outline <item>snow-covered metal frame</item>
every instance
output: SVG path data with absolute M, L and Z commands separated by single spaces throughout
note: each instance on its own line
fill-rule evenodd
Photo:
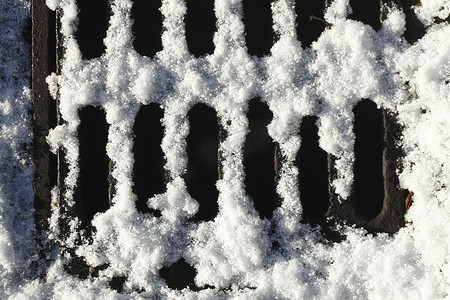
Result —
M 52 193 L 52 213 L 50 217 L 50 229 L 69 256 L 82 257 L 86 262 L 86 268 L 77 260 L 81 273 L 100 267 L 108 277 L 127 275 L 130 281 L 139 278 L 137 268 L 123 265 L 113 257 L 124 255 L 137 264 L 143 259 L 159 261 L 142 272 L 148 272 L 148 282 L 139 284 L 146 290 L 159 280 L 158 271 L 164 266 L 183 258 L 193 265 L 202 265 L 196 279 L 198 286 L 209 285 L 208 270 L 215 268 L 217 262 L 211 261 L 206 254 L 212 248 L 221 249 L 223 261 L 230 261 L 229 268 L 212 279 L 223 287 L 239 282 L 253 283 L 245 276 L 248 270 L 265 263 L 266 252 L 295 247 L 299 231 L 306 230 L 303 223 L 319 224 L 330 239 L 337 239 L 334 221 L 345 221 L 375 232 L 395 232 L 404 225 L 405 191 L 399 188 L 397 176 L 400 132 L 395 116 L 396 105 L 410 96 L 402 86 L 403 82 L 390 68 L 389 49 L 402 43 L 402 32 L 390 18 L 400 13 L 394 1 L 387 1 L 382 8 L 383 26 L 378 32 L 360 23 L 347 19 L 349 12 L 343 0 L 330 3 L 324 17 L 330 27 L 311 48 L 303 48 L 296 36 L 294 0 L 277 0 L 272 3 L 273 27 L 278 38 L 272 47 L 270 55 L 259 57 L 249 55 L 245 43 L 245 27 L 242 17 L 242 0 L 216 0 L 214 5 L 217 22 L 213 53 L 199 57 L 189 54 L 183 21 L 187 6 L 184 0 L 163 0 L 161 10 L 163 17 L 162 50 L 151 58 L 139 55 L 132 47 L 131 14 L 132 0 L 116 0 L 111 2 L 111 16 L 105 40 L 106 52 L 98 58 L 84 60 L 76 39 L 77 8 L 75 0 L 47 1 L 50 8 L 58 10 L 58 70 L 47 79 L 53 97 L 57 100 L 58 125 L 49 132 L 48 141 L 58 157 L 58 182 Z M 204 103 L 216 110 L 221 127 L 228 133 L 220 143 L 221 177 L 217 183 L 219 211 L 215 220 L 198 224 L 188 221 L 198 210 L 198 203 L 190 197 L 183 179 L 186 169 L 186 138 L 189 132 L 188 112 L 196 103 Z M 78 111 L 85 106 L 95 106 L 105 110 L 109 131 L 106 150 L 111 161 L 111 176 L 114 186 L 110 209 L 94 217 L 91 228 L 82 228 L 75 195 L 79 173 L 77 131 L 80 124 Z M 352 110 L 359 99 L 372 99 L 383 112 L 386 148 L 383 155 L 383 169 L 385 196 L 382 212 L 373 219 L 365 218 L 356 210 L 352 191 L 354 155 L 353 151 Z M 242 151 L 248 127 L 246 115 L 249 100 L 256 97 L 268 105 L 274 116 L 267 130 L 277 146 L 277 155 L 281 160 L 277 173 L 277 191 L 281 201 L 271 220 L 261 219 L 245 192 Z M 167 162 L 165 168 L 169 175 L 166 192 L 149 199 L 148 206 L 161 212 L 161 217 L 137 212 L 134 205 L 137 196 L 133 194 L 133 123 L 140 106 L 156 103 L 164 109 L 163 123 L 165 130 L 162 146 Z M 317 116 L 321 148 L 329 153 L 330 209 L 320 220 L 307 220 L 302 214 L 295 157 L 301 143 L 299 131 L 301 118 L 312 115 Z M 127 253 L 123 250 L 131 240 L 138 251 Z M 332 38 L 335 28 L 342 35 L 339 42 Z M 238 268 L 230 262 L 241 261 Z

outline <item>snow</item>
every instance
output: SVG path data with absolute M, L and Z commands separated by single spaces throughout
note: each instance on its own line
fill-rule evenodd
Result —
M 246 52 L 241 0 L 215 0 L 215 11 L 219 26 L 214 36 L 215 52 L 197 59 L 188 52 L 182 19 L 187 10 L 183 0 L 164 0 L 161 10 L 164 16 L 163 49 L 154 58 L 142 57 L 133 49 L 130 13 L 132 2 L 128 0 L 113 0 L 111 23 L 105 39 L 106 51 L 99 59 L 83 60 L 74 35 L 78 11 L 74 0 L 46 0 L 50 9 L 63 9 L 62 28 L 66 50 L 61 75 L 52 74 L 47 79 L 52 96 L 60 95 L 60 112 L 66 123 L 51 130 L 47 137 L 52 150 L 63 148 L 67 153 L 69 173 L 65 179 L 67 205 L 73 205 L 72 198 L 78 174 L 78 109 L 89 104 L 103 108 L 110 126 L 106 152 L 114 164 L 113 175 L 117 182 L 114 204 L 109 210 L 94 217 L 93 226 L 97 229 L 91 242 L 86 239 L 75 251 L 91 266 L 110 265 L 97 276 L 81 279 L 67 273 L 63 266 L 70 255 L 47 254 L 53 259 L 48 267 L 35 265 L 38 248 L 34 239 L 31 143 L 32 139 L 29 46 L 21 37 L 30 13 L 28 0 L 5 0 L 1 2 L 0 81 L 0 298 L 27 299 L 131 299 L 159 298 L 176 299 L 312 299 L 449 299 L 450 287 L 450 230 L 448 224 L 450 217 L 450 120 L 450 25 L 434 23 L 434 16 L 445 19 L 449 12 L 448 2 L 443 0 L 422 1 L 416 9 L 421 21 L 428 26 L 425 36 L 412 46 L 401 37 L 406 27 L 402 11 L 392 8 L 378 33 L 368 25 L 346 18 L 351 11 L 348 0 L 335 0 L 324 15 L 331 25 L 310 48 L 303 49 L 296 36 L 293 0 L 277 0 L 272 5 L 274 28 L 280 37 L 267 57 L 252 57 Z M 297 170 L 293 163 L 301 142 L 298 130 L 302 116 L 317 115 L 321 147 L 336 157 L 337 178 L 331 183 L 343 202 L 349 196 L 353 179 L 353 107 L 361 98 L 370 98 L 381 108 L 397 112 L 403 131 L 402 144 L 405 154 L 399 176 L 401 186 L 414 192 L 414 202 L 406 215 L 407 225 L 392 236 L 385 234 L 372 235 L 355 227 L 340 225 L 338 229 L 347 237 L 340 243 L 325 242 L 316 228 L 301 223 L 302 211 L 297 188 Z M 187 220 L 198 211 L 198 202 L 190 197 L 183 179 L 187 164 L 185 149 L 189 128 L 187 112 L 195 103 L 205 103 L 215 109 L 228 136 L 220 145 L 223 161 L 223 178 L 217 181 L 219 212 L 215 220 L 195 224 Z M 275 117 L 268 127 L 270 136 L 279 144 L 285 160 L 277 190 L 283 201 L 271 220 L 260 220 L 244 188 L 243 146 L 248 127 L 246 115 L 249 100 L 256 96 L 268 104 Z M 161 145 L 167 159 L 166 169 L 172 178 L 165 193 L 149 199 L 148 206 L 161 211 L 161 217 L 139 213 L 133 204 L 137 197 L 132 193 L 133 139 L 133 122 L 140 105 L 157 102 L 164 110 L 163 124 L 166 131 Z M 158 271 L 181 258 L 196 268 L 196 286 L 211 286 L 195 293 L 187 288 L 180 291 L 169 289 Z M 61 216 L 55 188 L 53 192 L 51 227 L 48 237 L 63 247 L 72 247 L 80 233 L 78 220 L 71 220 L 71 235 L 59 241 L 57 221 Z M 109 278 L 123 275 L 127 277 L 122 295 L 109 287 Z M 46 269 L 45 279 L 40 279 L 35 269 Z M 272 241 L 278 241 L 279 249 L 271 250 Z
M 415 5 L 414 9 L 417 15 L 419 20 L 424 24 L 428 26 L 432 25 L 435 18 L 440 18 L 438 19 L 444 20 L 448 18 L 450 14 L 450 3 L 445 0 L 425 0 L 427 1 L 422 1 Z
M 0 5 L 0 17 L 1 21 L 0 30 L 0 91 L 0 231 L 0 271 L 2 280 L 0 286 L 0 298 L 6 298 L 9 293 L 14 293 L 20 283 L 24 283 L 25 278 L 30 275 L 30 268 L 34 251 L 33 196 L 32 180 L 33 176 L 31 150 L 30 145 L 32 138 L 30 109 L 31 111 L 31 91 L 29 87 L 30 73 L 30 62 L 29 46 L 22 37 L 22 29 L 26 26 L 29 13 L 29 3 L 25 1 L 13 1 L 5 0 Z

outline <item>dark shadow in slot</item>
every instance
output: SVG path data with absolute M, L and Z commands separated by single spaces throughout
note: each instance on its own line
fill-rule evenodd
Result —
M 106 152 L 106 146 L 108 139 L 108 130 L 109 126 L 105 120 L 105 113 L 102 109 L 90 106 L 82 108 L 79 112 L 81 122 L 78 129 L 79 149 L 79 162 L 80 174 L 77 186 L 77 198 L 79 202 L 80 216 L 84 224 L 88 227 L 94 215 L 99 212 L 105 212 L 109 207 L 109 199 L 108 190 L 109 184 L 108 180 L 109 170 L 109 159 Z
M 352 9 L 352 13 L 349 17 L 354 20 L 359 21 L 371 26 L 374 30 L 378 31 L 381 27 L 380 14 L 380 0 L 350 0 L 350 5 Z
M 64 269 L 67 273 L 76 275 L 78 277 L 82 279 L 86 279 L 89 275 L 89 266 L 85 260 L 85 259 L 76 255 L 73 250 L 69 250 L 70 254 L 73 255 L 73 256 L 64 267 Z
M 168 267 L 163 267 L 159 272 L 160 276 L 166 281 L 167 285 L 170 289 L 174 289 L 181 290 L 187 287 L 192 290 L 196 291 L 199 290 L 195 285 L 195 281 L 196 271 L 194 267 L 189 264 L 182 258 Z
M 214 109 L 204 104 L 196 104 L 190 110 L 188 114 L 190 129 L 187 139 L 187 152 L 188 158 L 187 171 L 184 177 L 188 191 L 192 198 L 199 202 L 199 209 L 196 215 L 191 219 L 194 221 L 209 221 L 215 218 L 218 212 L 218 192 L 216 188 L 216 182 L 218 179 L 218 163 L 219 129 L 217 115 Z
M 420 0 L 402 0 L 403 11 L 405 15 L 406 25 L 406 29 L 403 36 L 410 44 L 414 44 L 414 43 L 425 35 L 425 27 L 418 19 L 414 11 L 413 5 L 414 6 L 420 3 Z
M 185 15 L 186 37 L 188 48 L 191 53 L 197 57 L 208 54 L 212 54 L 214 51 L 213 37 L 216 29 L 216 20 L 214 10 L 214 0 L 201 1 L 195 0 L 186 0 L 187 10 L 187 14 Z
M 297 16 L 297 38 L 301 41 L 303 48 L 310 46 L 312 42 L 316 41 L 321 34 L 326 28 L 326 22 L 319 20 L 324 18 L 325 0 L 312 1 L 308 0 L 295 0 L 295 9 Z
M 354 107 L 353 112 L 355 116 L 354 126 L 355 140 L 355 144 L 354 149 L 355 153 L 354 180 L 354 191 L 357 210 L 364 216 L 370 218 L 374 218 L 381 212 L 384 200 L 384 181 L 382 168 L 382 160 L 384 147 L 384 132 L 382 111 L 377 108 L 375 103 L 366 99 L 361 101 Z
M 136 117 L 134 127 L 134 133 L 135 137 L 133 150 L 134 156 L 134 181 L 133 192 L 137 195 L 138 199 L 136 203 L 136 207 L 139 212 L 146 213 L 152 213 L 160 217 L 160 212 L 149 208 L 147 204 L 148 199 L 165 191 L 164 169 L 165 161 L 163 152 L 161 146 L 164 130 L 161 121 L 164 115 L 163 111 L 156 102 L 141 107 Z
M 104 53 L 106 48 L 103 41 L 106 36 L 106 34 L 109 24 L 109 16 L 110 14 L 109 1 L 105 0 L 89 1 L 91 0 L 77 0 L 79 11 L 79 20 L 77 28 L 76 36 L 82 55 L 84 59 L 90 59 L 99 57 Z
M 133 21 L 133 24 L 132 28 L 134 36 L 133 46 L 138 53 L 143 56 L 153 57 L 158 52 L 162 50 L 161 34 L 163 29 L 163 24 L 162 15 L 160 11 L 161 4 L 161 0 L 133 0 L 133 5 L 131 11 L 131 17 Z
M 267 105 L 261 102 L 259 98 L 255 98 L 250 101 L 247 116 L 249 123 L 249 131 L 246 137 L 244 148 L 245 185 L 247 194 L 253 199 L 255 209 L 259 212 L 261 218 L 271 219 L 274 210 L 279 206 L 278 199 L 276 192 L 274 159 L 275 157 L 275 144 L 268 133 L 267 125 L 272 121 L 273 115 Z
M 328 155 L 319 145 L 318 129 L 316 125 L 317 117 L 312 116 L 308 116 L 303 118 L 300 129 L 300 133 L 302 141 L 301 146 L 296 158 L 295 163 L 299 171 L 299 185 L 300 197 L 303 209 L 303 214 L 306 218 L 313 219 L 318 219 L 322 217 L 327 213 L 330 204 L 329 200 L 328 183 Z
M 243 9 L 244 17 L 243 21 L 245 25 L 245 36 L 246 44 L 249 54 L 261 57 L 269 54 L 274 41 L 274 35 L 272 27 L 273 23 L 272 19 L 271 0 L 243 0 Z
M 127 277 L 122 275 L 121 276 L 117 276 L 117 275 L 110 280 L 109 285 L 111 288 L 111 289 L 115 290 L 119 293 L 122 293 L 123 291 L 123 287 L 127 279 Z

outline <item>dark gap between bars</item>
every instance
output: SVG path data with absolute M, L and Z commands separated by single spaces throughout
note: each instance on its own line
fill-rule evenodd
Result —
M 106 122 L 106 114 L 102 109 L 91 106 L 86 106 L 79 111 L 80 124 L 78 129 L 79 149 L 79 163 L 80 173 L 76 190 L 76 199 L 79 199 L 80 216 L 84 224 L 89 227 L 94 215 L 100 212 L 105 212 L 109 207 L 109 199 L 108 190 L 109 184 L 108 180 L 109 170 L 109 159 L 106 152 L 106 146 L 108 139 L 108 130 L 109 126 Z
M 317 0 L 295 0 L 295 9 L 297 17 L 296 19 L 297 25 L 297 37 L 301 42 L 303 48 L 309 47 L 312 43 L 317 40 L 326 27 L 326 23 L 317 19 L 311 18 L 313 16 L 322 19 L 324 18 L 325 0 L 315 1 Z
M 159 274 L 166 282 L 167 286 L 171 289 L 181 290 L 187 287 L 191 290 L 196 291 L 200 290 L 195 284 L 195 277 L 197 273 L 196 269 L 192 266 L 186 262 L 183 257 L 169 266 L 166 266 L 159 270 Z
M 316 125 L 317 117 L 311 116 L 303 117 L 300 129 L 301 141 L 301 145 L 295 163 L 299 171 L 299 187 L 300 195 L 303 211 L 303 216 L 310 219 L 318 219 L 324 216 L 327 212 L 329 208 L 328 177 L 328 155 L 319 145 L 318 129 Z
M 191 219 L 195 222 L 214 220 L 218 212 L 218 191 L 216 187 L 216 183 L 218 179 L 218 157 L 219 135 L 219 129 L 217 115 L 214 109 L 205 104 L 197 104 L 192 107 L 188 113 L 190 128 L 187 140 L 187 154 L 188 158 L 187 171 L 184 177 L 189 194 L 199 203 L 199 209 L 196 215 Z
M 106 48 L 103 41 L 106 36 L 106 34 L 109 24 L 109 16 L 110 14 L 109 1 L 105 0 L 98 0 L 94 1 L 86 0 L 77 0 L 79 10 L 77 31 L 75 35 L 81 52 L 84 59 L 90 59 L 99 57 L 104 53 Z
M 382 162 L 384 146 L 384 132 L 382 111 L 377 108 L 375 103 L 365 98 L 357 104 L 353 110 L 355 117 L 354 123 L 355 143 L 354 148 L 355 154 L 354 177 L 354 190 L 356 205 L 356 209 L 364 216 L 370 218 L 375 218 L 381 211 L 384 199 L 384 181 L 382 168 L 383 162 Z
M 134 157 L 134 182 L 133 191 L 138 197 L 136 204 L 137 210 L 142 213 L 152 213 L 159 216 L 160 212 L 149 208 L 147 204 L 148 199 L 165 191 L 164 169 L 165 161 L 163 152 L 161 148 L 161 144 L 164 132 L 164 129 L 161 123 L 164 113 L 157 103 L 152 103 L 141 107 L 135 119 L 134 128 L 134 134 L 135 136 L 133 149 Z
M 272 27 L 273 23 L 272 19 L 271 0 L 243 0 L 243 10 L 244 16 L 243 21 L 245 25 L 245 37 L 247 49 L 249 54 L 261 57 L 269 54 L 274 41 L 274 35 Z
M 184 19 L 186 28 L 185 28 L 187 44 L 189 50 L 196 58 L 207 54 L 212 54 L 214 51 L 213 37 L 216 29 L 216 20 L 214 10 L 214 0 L 198 1 L 200 0 L 186 0 L 187 12 Z
M 109 285 L 111 288 L 119 293 L 122 293 L 123 291 L 123 287 L 127 279 L 127 276 L 121 275 L 115 275 L 117 276 L 113 276 L 109 282 Z
M 271 219 L 273 212 L 278 206 L 278 198 L 276 192 L 274 159 L 275 157 L 275 144 L 268 133 L 267 125 L 271 122 L 273 115 L 269 108 L 266 104 L 261 102 L 259 98 L 255 98 L 250 101 L 247 116 L 249 124 L 249 131 L 246 137 L 244 145 L 244 160 L 246 193 L 253 199 L 254 207 L 259 213 L 261 218 Z
M 401 2 L 403 11 L 405 15 L 406 25 L 406 29 L 403 35 L 406 40 L 411 44 L 413 44 L 425 35 L 425 26 L 418 19 L 414 11 L 414 6 L 420 3 L 420 0 L 402 0 Z
M 163 22 L 160 10 L 161 4 L 161 0 L 133 0 L 133 5 L 131 11 L 131 17 L 133 21 L 132 30 L 134 35 L 133 46 L 138 53 L 143 56 L 153 57 L 158 52 L 162 50 L 162 43 L 161 36 L 163 28 L 162 25 Z
M 354 20 L 359 21 L 371 26 L 374 30 L 378 31 L 381 27 L 380 12 L 380 6 L 381 0 L 350 0 L 350 5 L 352 9 L 352 14 L 349 15 L 349 18 Z

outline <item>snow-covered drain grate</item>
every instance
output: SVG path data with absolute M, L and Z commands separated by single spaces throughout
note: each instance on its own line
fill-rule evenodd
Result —
M 52 234 L 68 257 L 68 270 L 81 276 L 107 277 L 113 289 L 148 290 L 163 278 L 170 289 L 227 288 L 245 281 L 246 267 L 268 263 L 263 259 L 292 246 L 289 237 L 309 223 L 329 242 L 338 242 L 345 238 L 338 229 L 341 223 L 363 227 L 371 233 L 395 233 L 404 223 L 405 200 L 409 192 L 400 189 L 396 173 L 402 153 L 399 144 L 401 132 L 395 113 L 396 86 L 405 84 L 390 72 L 381 49 L 399 41 L 401 35 L 389 26 L 383 29 L 380 19 L 398 12 L 396 1 L 368 1 L 372 6 L 358 7 L 358 1 L 350 1 L 353 14 L 332 3 L 304 0 L 252 1 L 215 0 L 204 4 L 194 0 L 130 1 L 54 1 L 46 2 L 56 12 L 57 31 L 57 69 L 47 80 L 52 96 L 56 99 L 58 124 L 42 121 L 52 128 L 47 138 L 52 149 L 58 156 L 57 182 L 52 190 L 52 212 L 43 196 L 37 198 L 37 222 Z M 333 28 L 341 26 L 347 16 L 368 24 L 374 29 L 354 21 L 346 35 L 333 40 Z M 36 174 L 51 173 L 51 157 L 37 158 Z M 406 37 L 412 42 L 420 36 L 420 31 L 407 23 Z M 148 281 L 139 283 L 138 265 L 148 261 L 153 262 L 141 269 Z M 209 274 L 217 265 L 226 266 L 212 279 Z M 242 268 L 223 261 L 241 261 Z M 50 192 L 51 182 L 38 193 Z M 213 260 L 207 253 L 220 252 Z M 41 175 L 35 183 L 39 190 Z M 349 43 L 354 37 L 357 45 Z

